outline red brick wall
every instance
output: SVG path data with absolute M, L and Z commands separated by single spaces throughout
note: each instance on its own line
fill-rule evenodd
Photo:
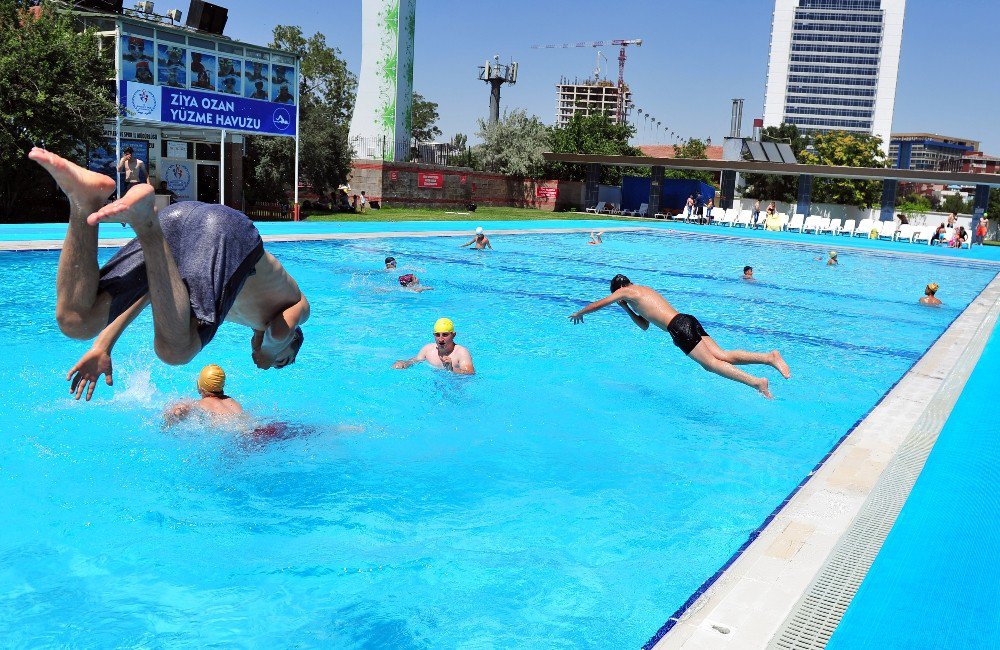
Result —
M 391 207 L 422 207 L 463 210 L 468 203 L 486 206 L 521 207 L 548 210 L 580 208 L 583 202 L 583 183 L 562 181 L 522 179 L 474 171 L 470 169 L 424 164 L 385 162 L 374 160 L 354 160 L 352 166 L 351 188 L 353 194 L 364 190 L 370 199 L 380 201 Z M 421 173 L 441 175 L 442 187 L 420 187 L 419 180 Z

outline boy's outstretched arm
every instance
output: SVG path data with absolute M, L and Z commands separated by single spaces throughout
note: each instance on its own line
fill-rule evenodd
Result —
M 593 302 L 568 317 L 573 321 L 574 324 L 583 323 L 583 315 L 599 310 L 621 299 L 620 296 L 616 298 L 617 291 L 616 293 L 594 302 Z

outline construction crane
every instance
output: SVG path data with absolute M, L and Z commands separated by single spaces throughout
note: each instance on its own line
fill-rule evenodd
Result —
M 624 122 L 624 92 L 625 88 L 624 79 L 624 68 L 626 60 L 626 48 L 631 45 L 642 46 L 642 39 L 615 39 L 613 40 L 585 42 L 550 45 L 535 45 L 532 49 L 554 49 L 588 47 L 598 47 L 619 46 L 620 50 L 618 58 L 619 66 L 616 117 L 619 123 Z

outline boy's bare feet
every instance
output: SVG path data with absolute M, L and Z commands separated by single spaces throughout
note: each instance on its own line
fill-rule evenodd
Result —
M 154 188 L 146 183 L 140 183 L 132 188 L 120 199 L 104 207 L 90 215 L 87 220 L 92 226 L 109 221 L 131 224 L 135 229 L 152 224 L 155 218 L 154 211 Z
M 115 181 L 106 175 L 88 170 L 51 152 L 35 147 L 29 152 L 28 157 L 43 167 L 54 179 L 76 209 L 73 214 L 87 215 L 98 206 L 102 205 L 115 188 Z
M 773 399 L 773 395 L 769 392 L 769 381 L 765 378 L 759 378 L 754 386 L 758 392 L 760 392 L 765 398 L 769 399 Z
M 771 353 L 771 360 L 770 365 L 776 369 L 785 379 L 789 379 L 791 375 L 789 367 L 780 354 L 778 350 L 773 350 Z

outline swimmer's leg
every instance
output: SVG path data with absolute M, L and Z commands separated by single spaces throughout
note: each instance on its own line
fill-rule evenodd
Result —
M 705 369 L 713 373 L 749 386 L 755 389 L 768 399 L 772 398 L 766 378 L 755 377 L 736 367 L 731 363 L 717 357 L 706 342 L 709 337 L 703 337 L 688 356 L 697 362 Z
M 94 224 L 104 221 L 126 222 L 132 225 L 143 251 L 149 286 L 149 296 L 153 311 L 154 333 L 154 348 L 160 360 L 172 365 L 183 365 L 192 359 L 202 348 L 196 321 L 191 314 L 191 307 L 188 289 L 180 275 L 174 256 L 165 238 L 158 218 L 154 211 L 154 192 L 151 185 L 139 184 L 128 191 L 125 196 L 91 215 L 87 220 Z
M 769 353 L 753 352 L 742 350 L 724 350 L 710 337 L 706 336 L 701 339 L 713 354 L 720 360 L 736 365 L 758 364 L 771 366 L 777 370 L 787 380 L 791 375 L 789 367 L 777 350 L 773 350 Z
M 60 329 L 66 336 L 76 339 L 90 339 L 97 335 L 107 323 L 111 300 L 108 294 L 98 292 L 99 270 L 97 259 L 98 229 L 87 224 L 87 216 L 99 209 L 114 189 L 116 183 L 108 176 L 87 170 L 55 154 L 36 147 L 27 156 L 43 167 L 53 178 L 69 200 L 71 209 L 67 233 L 58 263 L 56 316 Z

